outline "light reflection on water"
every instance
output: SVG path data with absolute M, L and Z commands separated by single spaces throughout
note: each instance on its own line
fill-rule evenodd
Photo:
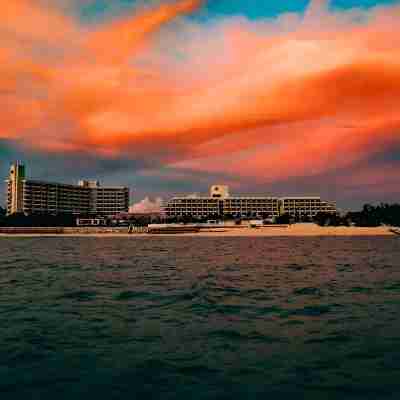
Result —
M 178 238 L 82 238 L 0 239 L 0 391 L 2 399 L 46 399 L 91 396 L 110 399 L 125 396 L 159 398 L 192 398 L 196 399 L 277 397 L 290 399 L 294 395 L 310 399 L 397 399 L 400 393 L 400 338 L 399 334 L 400 278 L 400 241 L 397 237 L 321 238 Z

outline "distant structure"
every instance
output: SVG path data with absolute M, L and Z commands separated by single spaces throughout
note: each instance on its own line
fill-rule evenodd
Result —
M 113 215 L 120 213 L 128 212 L 129 206 L 129 189 L 126 187 L 102 187 L 99 181 L 91 181 L 83 180 L 79 181 L 78 185 L 31 180 L 26 179 L 25 170 L 25 166 L 19 162 L 15 162 L 10 167 L 9 177 L 7 181 L 7 214 L 19 213 L 32 214 L 57 214 L 61 213 L 81 215 L 96 215 L 100 216 Z
M 175 197 L 168 201 L 165 206 L 165 213 L 166 217 L 178 217 L 189 216 L 197 218 L 203 218 L 211 216 L 220 217 L 232 217 L 236 218 L 249 217 L 262 217 L 275 218 L 282 214 L 287 213 L 294 217 L 313 217 L 320 212 L 332 213 L 333 214 L 337 213 L 336 205 L 322 200 L 318 197 L 260 197 L 253 196 L 249 197 L 244 197 L 230 196 L 228 187 L 223 185 L 215 185 L 210 188 L 210 197 L 195 197 L 189 196 Z
M 23 189 L 25 178 L 25 166 L 17 162 L 10 166 L 9 177 L 7 187 L 7 214 L 12 214 L 18 212 L 23 209 L 24 204 L 23 201 Z
M 229 187 L 224 185 L 215 185 L 210 187 L 210 194 L 212 198 L 225 199 L 229 197 Z

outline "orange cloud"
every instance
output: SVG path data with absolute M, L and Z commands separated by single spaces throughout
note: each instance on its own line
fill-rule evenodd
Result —
M 119 20 L 109 25 L 90 34 L 87 39 L 87 47 L 107 62 L 122 63 L 134 55 L 136 51 L 147 43 L 150 35 L 159 31 L 161 27 L 181 15 L 190 13 L 196 10 L 202 4 L 203 0 L 182 0 L 174 3 L 162 4 L 157 8 L 149 10 L 129 18 Z
M 378 153 L 394 144 L 398 143 L 398 134 L 400 127 L 400 119 L 395 119 L 391 121 L 383 121 L 378 118 L 363 126 L 360 122 L 349 120 L 346 126 L 344 121 L 336 121 L 331 119 L 309 122 L 295 123 L 269 129 L 269 135 L 276 135 L 277 139 L 273 144 L 249 148 L 251 150 L 237 152 L 233 159 L 228 147 L 226 155 L 222 157 L 213 155 L 209 158 L 203 152 L 203 157 L 174 164 L 175 167 L 197 171 L 225 173 L 244 178 L 253 178 L 264 184 L 295 177 L 319 175 L 331 170 L 347 168 L 371 155 Z M 223 142 L 218 145 L 223 149 L 227 148 Z
M 0 18 L 1 24 L 0 29 L 1 35 L 0 44 L 8 40 L 10 44 L 14 44 L 14 49 L 23 52 L 35 41 L 37 45 L 42 46 L 50 44 L 63 46 L 65 41 L 70 41 L 76 36 L 76 24 L 66 16 L 57 11 L 57 9 L 48 6 L 45 8 L 40 6 L 39 1 L 25 0 L 14 0 L 2 3 L 2 12 Z
M 329 12 L 324 2 L 314 2 L 305 16 L 283 16 L 275 22 L 252 22 L 232 18 L 205 27 L 186 22 L 180 25 L 180 32 L 163 30 L 178 17 L 196 11 L 203 3 L 199 0 L 180 0 L 142 11 L 89 29 L 68 17 L 28 0 L 17 0 L 6 8 L 6 16 L 0 15 L 1 36 L 0 65 L 0 106 L 7 111 L 0 119 L 2 126 L 0 138 L 14 139 L 28 147 L 51 152 L 86 152 L 106 157 L 148 158 L 177 168 L 226 173 L 272 181 L 294 176 L 316 175 L 331 169 L 347 167 L 400 141 L 400 51 L 399 6 L 393 6 L 365 11 Z

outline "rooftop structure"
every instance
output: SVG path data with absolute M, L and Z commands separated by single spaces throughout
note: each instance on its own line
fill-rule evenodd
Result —
M 210 188 L 210 195 L 213 199 L 214 198 L 224 199 L 229 197 L 229 187 L 224 185 L 215 185 Z

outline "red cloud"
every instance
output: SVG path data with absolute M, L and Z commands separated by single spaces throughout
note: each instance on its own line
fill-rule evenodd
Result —
M 226 173 L 272 181 L 294 176 L 318 174 L 333 168 L 347 167 L 399 141 L 400 121 L 400 50 L 399 7 L 394 6 L 370 10 L 330 13 L 323 2 L 314 2 L 304 17 L 288 15 L 273 23 L 250 22 L 237 19 L 226 20 L 217 25 L 203 27 L 187 23 L 182 24 L 180 33 L 163 30 L 165 26 L 180 16 L 193 12 L 203 3 L 198 0 L 176 1 L 101 25 L 88 28 L 59 13 L 27 0 L 14 0 L 0 17 L 0 105 L 6 112 L 0 118 L 2 126 L 0 138 L 12 139 L 36 149 L 53 152 L 93 152 L 106 157 L 147 157 L 175 167 Z
M 191 13 L 201 6 L 202 0 L 182 0 L 174 3 L 162 4 L 157 8 L 140 13 L 131 17 L 119 20 L 102 29 L 100 29 L 88 35 L 86 44 L 89 50 L 95 53 L 107 63 L 122 63 L 128 60 L 149 41 L 150 35 L 159 31 L 161 27 L 170 22 L 180 15 Z

